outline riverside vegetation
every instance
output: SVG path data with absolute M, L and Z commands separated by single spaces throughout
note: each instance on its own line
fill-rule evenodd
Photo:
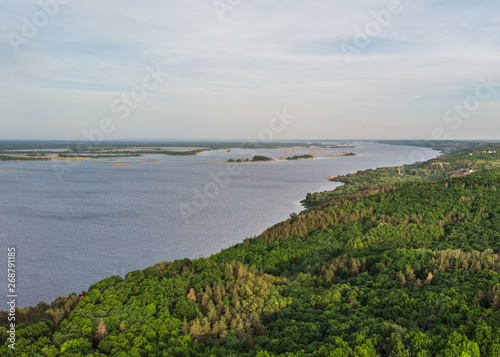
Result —
M 16 354 L 7 347 L 7 313 L 0 313 L 0 356 L 269 356 L 408 357 L 461 357 L 500 356 L 500 152 L 500 144 L 460 144 L 444 156 L 422 163 L 395 168 L 368 170 L 337 178 L 346 184 L 331 192 L 307 195 L 306 210 L 268 229 L 259 236 L 245 239 L 242 243 L 207 258 L 159 263 L 145 270 L 107 278 L 90 287 L 88 291 L 59 298 L 50 305 L 42 302 L 36 306 L 17 310 Z
M 305 141 L 250 141 L 245 142 L 227 141 L 110 141 L 104 141 L 96 143 L 91 142 L 61 141 L 18 141 L 0 140 L 0 161 L 32 161 L 62 159 L 67 159 L 123 157 L 130 157 L 157 154 L 173 156 L 193 156 L 209 150 L 217 150 L 238 147 L 242 149 L 271 149 L 291 147 L 316 148 L 320 147 L 329 148 L 342 148 L 353 147 L 345 144 L 324 146 L 320 143 Z

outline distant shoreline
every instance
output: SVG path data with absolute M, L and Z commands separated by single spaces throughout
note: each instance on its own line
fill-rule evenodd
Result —
M 195 156 L 207 151 L 226 150 L 227 154 L 233 152 L 234 148 L 247 149 L 283 149 L 288 150 L 284 153 L 296 153 L 298 149 L 309 149 L 313 150 L 312 155 L 320 152 L 321 149 L 343 149 L 354 148 L 355 146 L 347 144 L 343 145 L 331 145 L 315 143 L 311 143 L 306 145 L 297 145 L 294 143 L 287 145 L 280 145 L 277 143 L 256 143 L 255 146 L 248 144 L 247 147 L 243 146 L 222 146 L 222 142 L 211 146 L 207 145 L 197 145 L 183 146 L 179 145 L 167 146 L 154 145 L 148 146 L 140 146 L 136 145 L 126 146 L 113 146 L 87 147 L 71 146 L 43 149 L 27 145 L 26 147 L 14 145 L 10 146 L 3 145 L 0 150 L 0 161 L 40 161 L 63 160 L 84 160 L 135 157 L 140 157 L 145 155 L 158 154 L 173 156 Z
M 293 161 L 313 159 L 318 158 L 317 156 L 313 156 L 312 153 L 300 156 L 288 157 L 283 157 L 275 159 L 276 158 L 268 158 L 268 160 L 261 160 L 241 159 L 233 160 L 233 159 L 221 161 L 212 162 L 208 162 L 198 163 L 199 164 L 223 164 L 246 163 L 264 162 L 287 161 Z M 345 152 L 341 154 L 327 154 L 326 157 L 339 157 L 354 156 L 358 156 L 358 154 L 350 152 Z

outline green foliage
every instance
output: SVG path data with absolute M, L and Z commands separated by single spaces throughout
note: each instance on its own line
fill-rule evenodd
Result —
M 303 155 L 296 155 L 292 157 L 287 157 L 286 160 L 297 160 L 306 159 L 310 159 L 314 158 L 314 156 L 307 154 Z
M 252 161 L 271 161 L 274 159 L 264 156 L 255 155 L 251 160 Z
M 274 161 L 274 159 L 265 156 L 261 156 L 257 155 L 249 159 L 235 159 L 237 160 L 231 159 L 227 160 L 227 163 L 234 163 L 251 162 Z
M 17 352 L 29 356 L 310 356 L 374 357 L 378 356 L 439 357 L 458 356 L 465 357 L 500 356 L 500 171 L 496 154 L 477 153 L 442 157 L 411 167 L 374 170 L 349 176 L 348 193 L 334 195 L 317 207 L 271 227 L 259 236 L 244 241 L 209 258 L 159 263 L 145 270 L 108 278 L 93 285 L 81 300 L 75 296 L 59 299 L 50 306 L 42 303 L 33 308 L 18 310 L 24 322 L 18 326 Z M 0 329 L 1 339 L 0 355 L 8 355 L 4 329 Z M 390 178 L 402 173 L 417 178 L 395 182 Z M 382 184 L 373 187 L 364 185 L 371 179 Z
M 72 293 L 66 297 L 60 296 L 49 305 L 44 302 L 41 302 L 35 306 L 24 308 L 16 308 L 16 323 L 30 325 L 44 319 L 50 320 L 55 328 L 59 325 L 61 321 L 68 317 L 70 313 L 74 310 L 80 299 L 78 294 Z M 0 326 L 8 327 L 10 325 L 8 313 L 7 311 L 0 311 Z M 82 291 L 82 295 L 86 294 Z
M 42 156 L 30 157 L 23 156 L 5 155 L 0 155 L 0 161 L 45 161 L 50 159 Z
M 444 156 L 425 162 L 420 162 L 410 165 L 404 165 L 399 167 L 379 168 L 374 170 L 370 169 L 352 174 L 331 178 L 332 181 L 345 183 L 333 191 L 327 191 L 310 194 L 302 202 L 306 209 L 313 209 L 326 203 L 334 197 L 356 192 L 362 189 L 375 188 L 382 186 L 390 186 L 395 184 L 413 182 L 423 182 L 431 180 L 441 180 L 448 177 L 466 176 L 471 173 L 500 168 L 500 144 L 481 144 L 465 145 L 461 142 L 451 142 L 444 145 L 440 143 L 433 143 L 427 144 L 436 149 L 442 149 L 449 152 L 456 152 L 456 154 Z M 401 142 L 402 145 L 408 142 Z

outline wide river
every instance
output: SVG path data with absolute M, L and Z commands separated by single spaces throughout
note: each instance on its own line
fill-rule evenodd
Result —
M 205 257 L 260 233 L 268 227 L 289 217 L 290 213 L 302 211 L 300 203 L 307 193 L 333 189 L 340 184 L 328 181 L 328 176 L 350 173 L 370 168 L 399 165 L 433 158 L 440 153 L 429 149 L 362 142 L 354 142 L 355 148 L 343 149 L 317 149 L 318 158 L 309 160 L 244 163 L 236 165 L 200 163 L 252 157 L 256 154 L 277 158 L 312 153 L 313 149 L 298 149 L 296 153 L 289 153 L 290 149 L 232 150 L 207 151 L 197 156 L 175 156 L 153 155 L 146 158 L 127 158 L 120 161 L 88 160 L 74 164 L 71 170 L 58 178 L 50 162 L 0 162 L 0 265 L 7 267 L 7 247 L 15 246 L 17 250 L 17 289 L 19 306 L 33 305 L 42 300 L 50 302 L 59 295 L 81 291 L 107 276 L 116 275 L 124 276 L 127 272 L 148 267 L 160 261 L 187 258 Z M 358 156 L 333 157 L 345 151 L 355 152 Z M 132 166 L 110 166 L 117 163 L 136 163 Z M 1 294 L 7 295 L 7 287 L 2 283 L 4 290 Z M 160 162 L 142 162 L 156 159 Z

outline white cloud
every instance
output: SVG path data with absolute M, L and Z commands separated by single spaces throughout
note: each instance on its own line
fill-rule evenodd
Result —
M 500 80 L 497 64 L 500 58 L 498 4 L 492 1 L 401 1 L 404 10 L 393 17 L 389 25 L 348 63 L 339 48 L 340 43 L 353 40 L 356 27 L 361 28 L 374 19 L 370 12 L 384 10 L 389 2 L 377 0 L 350 2 L 315 0 L 306 2 L 295 0 L 283 1 L 245 0 L 221 21 L 210 1 L 178 0 L 169 2 L 154 0 L 144 3 L 128 0 L 106 2 L 73 0 L 48 22 L 29 43 L 21 45 L 17 56 L 10 46 L 7 33 L 20 34 L 24 16 L 29 19 L 40 9 L 37 1 L 27 0 L 10 4 L 1 10 L 0 41 L 0 77 L 1 138 L 81 139 L 83 128 L 92 129 L 102 117 L 111 115 L 110 106 L 115 97 L 141 83 L 146 66 L 161 64 L 171 75 L 109 138 L 158 138 L 160 133 L 173 133 L 163 137 L 204 138 L 245 138 L 268 120 L 273 108 L 285 106 L 297 113 L 296 123 L 288 128 L 282 138 L 303 137 L 359 138 L 382 137 L 412 137 L 429 138 L 429 127 L 442 126 L 442 112 L 476 85 L 478 77 L 491 74 Z M 493 114 L 500 109 L 498 101 L 493 98 L 476 115 L 475 121 L 481 124 L 473 135 L 488 137 L 500 127 Z M 466 138 L 471 130 L 465 126 L 449 135 Z

